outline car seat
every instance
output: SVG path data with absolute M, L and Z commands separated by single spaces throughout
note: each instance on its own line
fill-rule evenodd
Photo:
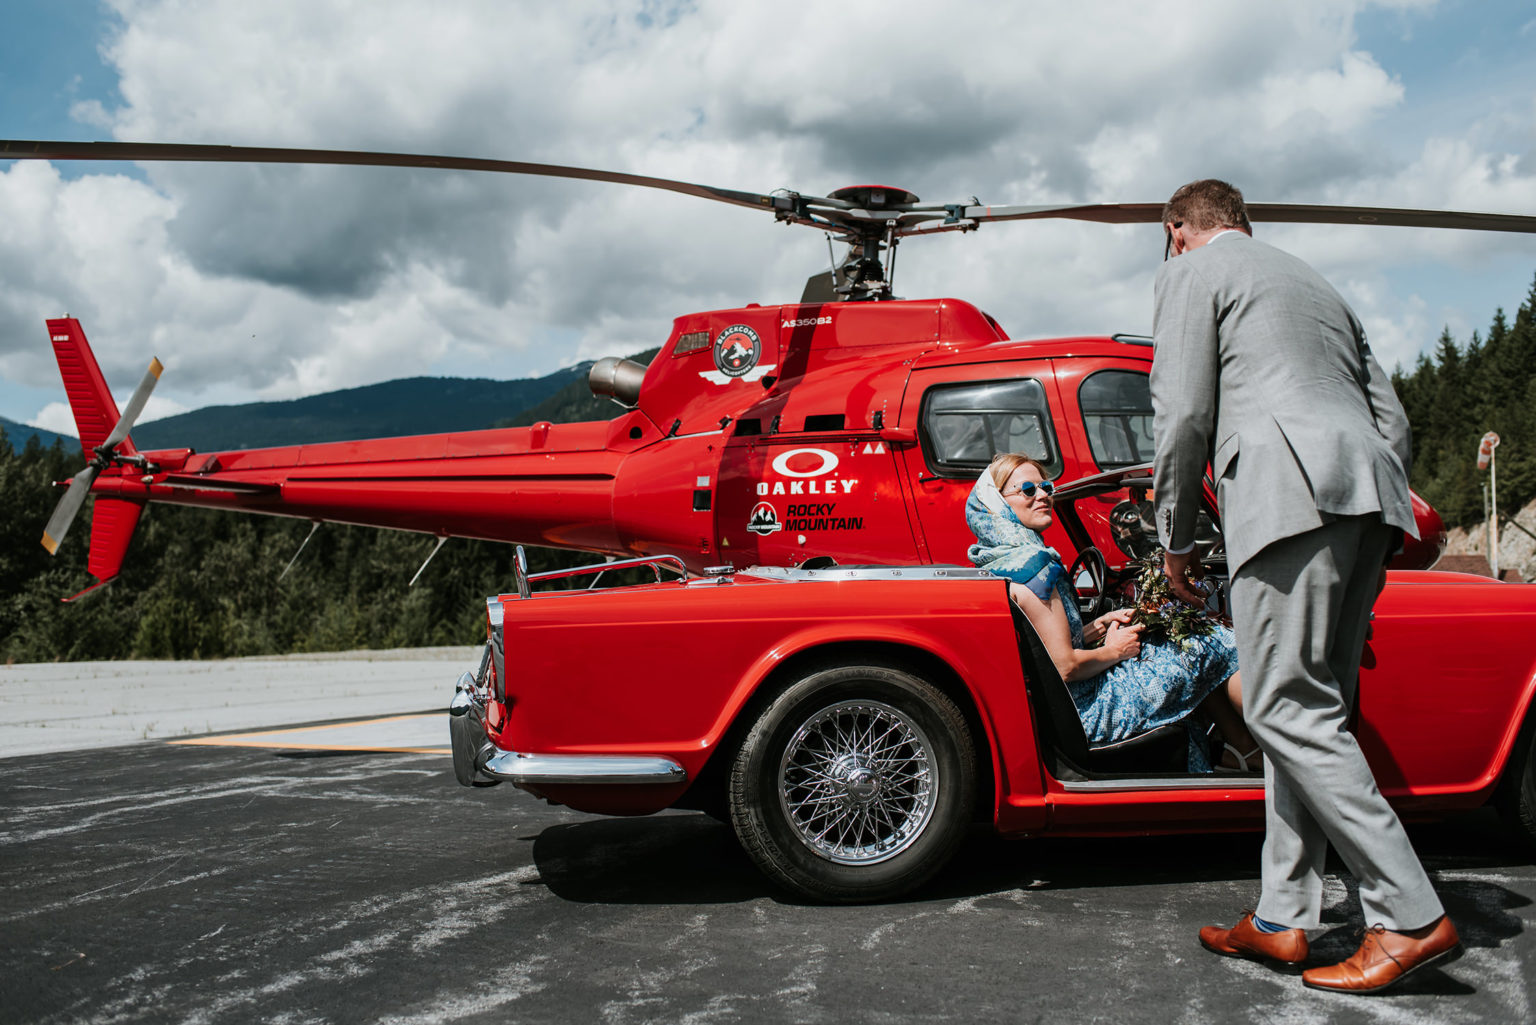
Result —
M 1068 689 L 1028 617 L 1010 598 L 1009 602 L 1017 636 L 1028 696 L 1053 776 L 1059 779 L 1095 778 L 1110 775 L 1133 775 L 1137 777 L 1187 776 L 1187 735 L 1182 721 L 1163 725 L 1124 740 L 1092 743 L 1087 738 Z

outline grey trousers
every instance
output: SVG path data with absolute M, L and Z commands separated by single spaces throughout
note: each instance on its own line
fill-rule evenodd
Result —
M 1241 669 L 1245 719 L 1265 755 L 1266 834 L 1262 858 L 1262 894 L 1256 914 L 1275 925 L 1315 929 L 1320 923 L 1325 855 L 1330 842 L 1357 881 L 1366 924 L 1403 932 L 1428 925 L 1444 912 L 1398 818 L 1379 791 L 1355 737 L 1345 727 L 1358 679 L 1359 664 L 1380 571 L 1395 534 L 1374 515 L 1343 517 L 1314 530 L 1269 545 L 1238 569 L 1231 582 L 1231 604 Z

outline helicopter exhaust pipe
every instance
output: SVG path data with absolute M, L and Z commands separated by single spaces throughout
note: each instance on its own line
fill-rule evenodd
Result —
M 608 397 L 626 407 L 636 407 L 647 367 L 635 361 L 616 357 L 607 357 L 596 361 L 589 373 L 589 387 L 595 396 Z

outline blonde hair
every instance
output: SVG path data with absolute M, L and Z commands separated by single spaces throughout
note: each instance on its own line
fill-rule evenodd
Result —
M 1001 492 L 1014 472 L 1022 465 L 1032 465 L 1040 474 L 1042 480 L 1048 479 L 1049 474 L 1045 466 L 1038 459 L 1019 453 L 998 453 L 993 458 L 988 469 L 994 484 Z

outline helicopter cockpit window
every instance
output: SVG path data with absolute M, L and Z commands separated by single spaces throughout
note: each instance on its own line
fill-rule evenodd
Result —
M 1090 375 L 1081 385 L 1078 395 L 1090 448 L 1099 467 L 1106 470 L 1152 461 L 1154 452 L 1152 408 L 1148 374 L 1133 371 L 1107 370 Z
M 952 471 L 955 476 L 974 474 L 985 468 L 997 452 L 1021 452 L 1042 461 L 1054 479 L 1062 470 L 1059 452 L 1051 428 L 1051 416 L 1041 383 L 1028 378 L 1000 381 L 972 382 L 931 388 L 925 397 L 923 414 L 924 440 L 932 466 L 939 472 Z
M 1091 451 L 1100 469 L 1107 470 L 1154 461 L 1153 415 L 1148 374 L 1135 371 L 1106 369 L 1086 377 L 1078 391 L 1079 402 Z M 1159 537 L 1154 517 L 1154 503 L 1146 488 L 1132 488 L 1077 504 L 1077 512 L 1112 566 L 1119 567 L 1123 561 L 1115 556 L 1116 548 L 1128 559 L 1143 559 L 1159 550 Z M 1194 539 L 1203 562 L 1220 562 L 1225 556 L 1218 526 L 1204 508 L 1197 517 Z M 1113 544 L 1105 544 L 1106 531 Z

